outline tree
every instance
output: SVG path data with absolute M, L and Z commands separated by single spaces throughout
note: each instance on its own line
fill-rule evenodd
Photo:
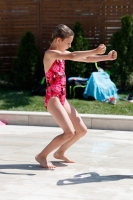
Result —
M 0 69 L 2 65 L 2 60 L 0 60 Z
M 118 58 L 114 61 L 113 62 L 112 61 L 113 65 L 110 71 L 111 71 L 113 81 L 117 83 L 122 89 L 125 89 L 127 87 L 129 79 L 131 72 L 133 72 L 133 20 L 130 15 L 126 15 L 121 18 L 121 29 L 112 35 L 110 43 L 111 43 L 111 48 L 116 50 L 118 54 Z
M 70 51 L 77 51 L 88 50 L 90 49 L 90 45 L 88 39 L 87 40 L 84 36 L 82 27 L 80 23 L 78 22 L 76 22 L 72 29 L 75 35 L 74 34 L 74 39 L 72 43 L 72 48 L 71 46 Z M 76 76 L 84 77 L 88 77 L 90 73 L 91 69 L 91 67 L 90 69 L 91 64 L 80 62 L 66 61 L 66 73 L 67 77 Z
M 36 72 L 40 64 L 39 61 L 40 61 L 39 57 L 39 53 L 36 46 L 35 41 L 34 35 L 29 31 L 25 33 L 25 34 L 22 38 L 18 50 L 16 58 L 14 60 L 12 69 L 13 79 L 13 83 L 16 88 L 23 89 L 30 89 L 32 88 L 34 83 L 35 77 Z

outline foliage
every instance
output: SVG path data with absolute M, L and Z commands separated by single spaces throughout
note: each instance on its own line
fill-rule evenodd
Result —
M 33 87 L 34 82 L 36 73 L 38 69 L 40 64 L 39 53 L 36 46 L 35 41 L 34 35 L 29 31 L 25 33 L 25 34 L 22 38 L 18 50 L 16 58 L 14 60 L 12 69 L 13 77 L 13 85 L 17 88 L 25 89 L 29 89 Z
M 1 59 L 0 62 L 0 87 L 3 88 L 12 88 L 12 75 L 10 71 L 5 71 L 2 69 L 3 65 L 3 63 Z
M 0 62 L 0 69 L 2 65 L 3 64 L 1 59 Z
M 112 62 L 113 66 L 111 69 L 111 72 L 114 83 L 115 81 L 122 89 L 126 89 L 127 85 L 128 87 L 129 78 L 132 71 L 133 73 L 133 20 L 130 15 L 126 15 L 121 18 L 121 23 L 122 25 L 120 30 L 113 34 L 113 35 L 110 42 L 111 44 L 111 48 L 116 50 L 118 54 L 118 59 Z
M 90 45 L 88 39 L 87 40 L 84 36 L 82 27 L 80 23 L 78 22 L 76 22 L 72 29 L 75 35 L 74 34 L 74 39 L 72 43 L 72 48 L 71 46 L 70 51 L 79 51 L 88 50 L 90 49 Z M 80 62 L 66 61 L 66 73 L 67 77 L 77 76 L 80 77 L 88 77 L 90 74 L 91 68 L 91 64 Z

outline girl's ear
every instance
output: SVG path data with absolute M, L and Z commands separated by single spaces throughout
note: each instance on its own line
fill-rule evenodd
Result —
M 63 40 L 61 38 L 57 38 L 56 41 L 58 44 Z

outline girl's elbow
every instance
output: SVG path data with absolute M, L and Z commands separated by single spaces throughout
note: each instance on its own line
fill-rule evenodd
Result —
M 75 61 L 76 61 L 76 57 L 73 53 L 69 54 L 68 59 L 68 60 Z
M 72 53 L 70 55 L 70 60 L 75 61 L 77 61 L 78 58 L 77 58 L 76 54 Z

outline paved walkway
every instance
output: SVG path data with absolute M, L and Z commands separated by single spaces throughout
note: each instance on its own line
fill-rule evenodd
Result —
M 50 153 L 49 159 L 58 167 L 54 170 L 47 170 L 41 167 L 34 161 L 34 156 L 54 137 L 63 131 L 57 127 L 56 128 L 31 126 L 14 126 L 8 125 L 0 127 L 0 200 L 75 200 L 79 199 L 84 200 L 132 200 L 133 198 L 133 132 L 104 130 L 88 130 L 88 134 L 67 151 L 67 155 L 77 162 L 74 164 L 68 164 L 64 162 L 55 160 Z

